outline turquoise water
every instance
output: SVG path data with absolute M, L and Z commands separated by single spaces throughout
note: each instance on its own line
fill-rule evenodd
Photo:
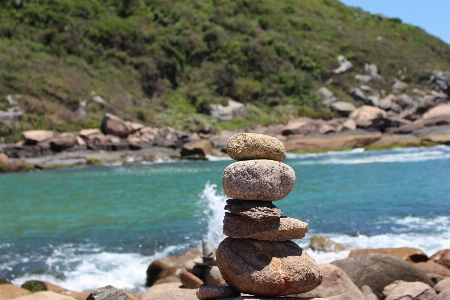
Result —
M 0 175 L 0 277 L 7 277 L 19 284 L 28 279 L 48 280 L 73 290 L 91 289 L 110 284 L 132 291 L 142 291 L 147 266 L 154 259 L 165 255 L 181 253 L 188 249 L 199 246 L 203 237 L 217 245 L 223 238 L 221 231 L 224 203 L 226 199 L 221 188 L 221 174 L 231 160 L 195 162 L 172 162 L 124 166 L 90 167 L 76 169 Z M 275 203 L 285 215 L 307 221 L 310 229 L 306 239 L 296 241 L 321 263 L 347 256 L 348 251 L 335 254 L 315 253 L 308 249 L 309 238 L 315 234 L 324 235 L 353 248 L 405 246 L 418 247 L 431 254 L 450 245 L 450 146 L 438 147 L 364 152 L 360 150 L 350 152 L 313 155 L 291 155 L 285 162 L 294 168 L 297 179 L 294 189 L 288 197 Z

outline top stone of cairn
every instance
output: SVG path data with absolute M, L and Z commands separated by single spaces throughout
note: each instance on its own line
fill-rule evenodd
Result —
M 238 133 L 229 138 L 227 146 L 227 153 L 231 158 L 239 161 L 255 159 L 267 159 L 282 162 L 286 159 L 286 150 L 282 142 L 273 137 L 261 134 L 251 133 Z

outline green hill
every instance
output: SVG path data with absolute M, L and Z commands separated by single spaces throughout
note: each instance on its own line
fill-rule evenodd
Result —
M 413 87 L 426 85 L 432 69 L 450 70 L 450 46 L 416 27 L 403 23 L 398 19 L 384 19 L 354 8 L 350 8 L 334 0 L 40 0 L 6 0 L 0 6 L 0 109 L 8 108 L 7 95 L 20 94 L 18 102 L 25 114 L 19 125 L 0 124 L 0 134 L 8 140 L 15 140 L 22 129 L 48 129 L 63 131 L 99 126 L 104 112 L 111 111 L 123 118 L 159 127 L 168 125 L 178 129 L 210 131 L 230 127 L 242 127 L 257 123 L 266 124 L 283 121 L 301 115 L 326 118 L 332 117 L 333 113 L 319 103 L 315 90 L 325 85 L 339 98 L 351 101 L 348 90 L 355 85 L 354 74 L 363 73 L 364 62 L 375 63 L 385 81 L 376 83 L 373 87 L 389 89 L 398 70 L 407 70 L 404 80 Z M 248 118 L 219 123 L 204 113 L 211 103 L 222 103 L 230 98 L 246 104 L 249 114 Z M 86 118 L 79 118 L 75 112 L 80 102 L 90 99 L 94 95 L 99 95 L 111 105 L 105 108 L 94 102 L 88 104 Z M 338 67 L 337 55 L 343 55 L 354 64 L 354 73 L 332 76 L 329 71 Z

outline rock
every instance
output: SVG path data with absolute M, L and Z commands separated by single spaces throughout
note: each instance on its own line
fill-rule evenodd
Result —
M 450 249 L 445 249 L 440 251 L 439 251 L 431 256 L 430 255 L 430 260 L 435 262 L 449 269 L 450 269 Z
M 3 153 L 0 153 L 0 165 L 9 165 L 9 159 L 7 155 Z
M 194 259 L 193 259 L 186 261 L 185 266 L 186 270 L 194 275 L 199 278 L 203 278 L 204 270 L 205 269 L 204 266 L 198 265 L 195 263 Z
M 156 260 L 151 263 L 147 269 L 147 286 L 151 286 L 159 279 L 170 276 L 175 274 L 179 274 L 183 270 L 185 265 L 188 260 L 194 259 L 200 256 L 200 250 L 197 249 L 188 251 L 182 255 L 178 256 L 173 256 L 161 258 Z M 177 280 L 179 283 L 180 281 L 178 278 Z
M 448 126 L 438 126 L 423 128 L 418 130 L 414 132 L 415 135 L 422 140 L 426 140 L 431 141 L 437 143 L 449 143 L 450 141 L 450 125 L 446 125 Z
M 86 144 L 86 143 L 80 136 L 76 136 L 76 144 L 80 146 L 85 146 Z
M 235 297 L 239 297 L 240 293 L 232 289 L 231 287 L 227 286 L 201 286 L 197 291 L 196 295 L 199 300 L 211 300 L 219 298 Z
M 110 285 L 107 286 L 103 287 L 102 287 L 92 292 L 91 295 L 85 300 L 130 300 L 126 293 L 125 292 Z
M 378 140 L 369 146 L 384 148 L 388 148 L 394 146 L 410 147 L 419 146 L 421 141 L 419 138 L 413 135 L 409 134 L 383 134 L 379 140 Z
M 211 266 L 216 265 L 216 260 L 211 258 L 198 257 L 194 259 L 195 264 L 201 266 Z
M 202 242 L 202 248 L 203 258 L 209 258 L 214 259 L 215 257 L 215 250 L 214 246 L 205 239 L 203 239 Z
M 35 145 L 35 144 L 43 142 L 52 138 L 53 138 L 54 135 L 52 131 L 44 130 L 29 130 L 31 131 L 26 131 L 22 132 L 23 137 L 28 145 L 29 144 Z
M 0 299 L 13 299 L 32 294 L 33 293 L 27 290 L 16 286 L 12 284 L 1 284 L 0 287 Z
M 185 272 L 180 273 L 180 279 L 182 284 L 184 288 L 195 289 L 196 289 L 204 284 L 204 282 L 199 278 L 191 273 L 187 271 L 183 271 Z
M 165 284 L 156 285 L 151 287 L 142 295 L 141 300 L 166 300 L 170 299 L 183 300 L 191 300 L 196 299 L 196 290 L 190 289 L 180 288 L 180 283 L 169 283 Z
M 331 110 L 335 111 L 340 115 L 346 117 L 347 117 L 356 109 L 355 105 L 349 102 L 342 101 L 338 101 L 331 104 Z
M 358 88 L 354 88 L 351 92 L 351 95 L 354 100 L 359 101 L 366 102 L 367 97 L 361 89 L 357 87 Z
M 450 278 L 446 278 L 444 279 L 443 279 L 437 283 L 436 284 L 434 288 L 437 293 L 439 294 L 443 292 L 445 290 L 450 290 Z
M 446 300 L 450 299 L 450 289 L 447 289 L 445 290 L 441 293 L 436 296 L 433 300 Z
M 325 87 L 321 87 L 316 91 L 316 95 L 322 100 L 322 104 L 324 105 L 328 105 L 337 100 L 336 99 L 336 98 L 330 90 Z
M 365 62 L 364 69 L 365 73 L 370 75 L 374 80 L 378 80 L 382 79 L 380 75 L 378 73 L 378 69 L 376 65 L 371 63 L 370 64 L 366 63 Z
M 448 95 L 450 95 L 450 72 L 446 72 L 434 71 L 432 76 L 430 80 L 432 82 L 435 84 L 435 88 L 436 90 L 440 90 L 447 94 Z
M 181 150 L 181 156 L 193 156 L 198 155 L 204 157 L 207 155 L 214 155 L 214 151 L 211 142 L 208 140 L 203 139 L 203 140 L 196 141 L 185 144 L 183 146 Z
M 8 110 L 6 111 L 0 110 L 0 121 L 8 123 L 13 123 L 18 122 L 22 119 L 23 115 L 23 113 L 19 106 L 18 108 L 17 106 L 15 107 L 8 108 Z
M 368 99 L 365 100 L 365 104 L 373 106 L 381 106 L 380 103 L 380 97 L 377 95 L 372 95 L 366 98 Z
M 408 84 L 406 84 L 406 83 L 399 80 L 396 80 L 392 87 L 393 91 L 396 92 L 405 92 L 408 86 Z
M 85 138 L 91 135 L 101 134 L 100 130 L 98 129 L 82 129 L 81 131 L 80 129 L 79 136 L 80 136 L 84 138 Z
M 440 104 L 436 106 L 427 111 L 423 116 L 423 119 L 428 120 L 426 119 L 437 118 L 446 118 L 450 119 L 450 105 L 448 104 Z
M 353 119 L 358 127 L 366 128 L 369 127 L 376 127 L 377 123 L 381 120 L 386 119 L 387 115 L 385 111 L 377 107 L 369 106 L 365 105 L 363 106 L 358 108 L 350 114 L 349 118 Z
M 74 135 L 70 134 L 66 134 L 52 139 L 50 143 L 51 149 L 54 151 L 61 151 L 67 149 L 68 149 L 74 146 L 76 142 L 76 139 Z
M 262 222 L 253 221 L 252 219 L 229 213 L 225 213 L 223 229 L 223 233 L 227 236 L 234 238 L 247 238 L 270 241 L 284 241 L 294 239 L 299 239 L 303 238 L 308 230 L 308 224 L 299 220 L 287 217 L 283 217 L 277 220 Z
M 360 300 L 364 299 L 364 295 L 343 270 L 333 265 L 329 264 L 320 264 L 319 267 L 323 274 L 323 281 L 319 286 L 312 290 L 308 292 L 296 295 L 300 297 L 321 297 L 329 299 L 328 297 L 340 295 L 345 295 L 350 300 Z
M 232 199 L 229 199 L 224 209 L 229 211 L 233 214 L 238 215 L 245 217 L 250 218 L 255 221 L 263 222 L 273 220 L 277 220 L 282 216 L 282 211 L 270 202 L 268 201 L 244 201 Z
M 368 83 L 372 81 L 373 81 L 373 80 L 372 76 L 368 75 L 363 75 L 357 74 L 356 76 L 355 74 L 355 79 L 360 82 L 364 83 Z
M 73 300 L 76 299 L 70 296 L 62 295 L 54 292 L 48 291 L 41 291 L 43 292 L 38 292 L 30 295 L 14 298 L 14 300 Z
M 277 296 L 301 293 L 311 290 L 319 286 L 322 281 L 322 273 L 316 263 L 305 251 L 292 241 L 279 242 L 261 241 L 249 239 L 239 239 L 227 238 L 221 242 L 217 250 L 217 261 L 223 277 L 230 287 L 240 292 L 260 296 L 266 296 L 270 297 Z
M 341 129 L 342 131 L 347 130 L 355 130 L 356 128 L 356 124 L 354 120 L 352 119 L 347 119 L 342 125 L 342 129 Z
M 383 254 L 366 254 L 332 262 L 332 264 L 340 268 L 347 273 L 347 274 L 360 289 L 364 285 L 370 286 L 377 297 L 382 298 L 382 292 L 384 287 L 392 283 L 396 280 L 401 280 L 411 282 L 420 281 L 434 287 L 434 283 L 419 269 L 411 263 L 397 257 Z
M 438 282 L 445 278 L 446 278 L 450 277 L 450 269 L 447 268 L 435 262 L 430 260 L 431 261 L 415 263 L 415 266 L 424 272 L 429 278 L 433 280 L 433 282 Z
M 307 135 L 315 131 L 316 129 L 316 125 L 315 125 L 313 120 L 305 118 L 300 118 L 302 119 L 297 119 L 289 121 L 289 122 L 286 126 L 282 128 L 282 135 L 286 136 L 291 135 Z
M 324 123 L 319 126 L 318 133 L 323 134 L 331 133 L 332 132 L 336 132 L 336 128 L 328 124 Z
M 380 100 L 378 105 L 375 106 L 379 106 L 382 110 L 388 110 L 392 108 L 394 104 L 394 100 L 395 102 L 397 99 L 393 94 L 389 94 L 389 95 L 385 97 Z
M 361 288 L 362 293 L 364 294 L 365 300 L 379 300 L 377 296 L 375 295 L 370 287 L 366 285 L 363 285 Z
M 413 99 L 409 96 L 406 94 L 402 94 L 395 98 L 397 99 L 395 100 L 398 105 L 400 105 L 401 109 L 404 110 L 407 108 L 411 107 L 413 104 Z
M 214 117 L 218 119 L 220 121 L 228 121 L 237 118 L 242 118 L 247 116 L 247 112 L 245 108 L 244 104 L 232 100 L 228 100 L 228 104 L 227 106 L 223 106 L 219 104 L 211 104 L 210 107 L 210 114 Z
M 380 139 L 382 135 L 381 132 L 375 131 L 370 132 L 361 129 L 350 131 L 345 131 L 338 133 L 333 133 L 323 136 L 302 137 L 286 141 L 284 144 L 287 151 L 292 151 L 300 149 L 324 149 L 337 150 L 347 148 L 363 147 L 367 145 L 371 144 Z
M 232 198 L 244 200 L 256 200 L 269 201 L 280 200 L 284 198 L 289 194 L 293 187 L 295 182 L 295 172 L 291 167 L 281 162 L 269 160 L 250 160 L 236 162 L 228 166 L 224 171 L 222 178 L 223 187 L 225 194 Z
M 415 282 L 395 281 L 395 282 L 385 287 L 382 294 L 386 297 L 385 300 L 413 299 L 416 300 L 434 300 L 437 295 L 433 288 L 426 284 L 422 282 Z
M 217 286 L 222 285 L 222 286 L 226 285 L 226 283 L 222 277 L 222 276 L 218 267 L 216 266 L 210 266 L 206 268 L 204 273 L 203 280 L 206 286 Z
M 286 159 L 286 151 L 282 142 L 275 138 L 270 136 L 260 134 L 248 133 L 238 133 L 229 138 L 227 145 L 227 153 L 231 158 L 239 161 L 243 160 L 258 159 L 267 159 L 282 162 Z
M 397 248 L 373 248 L 357 249 L 353 250 L 349 253 L 349 257 L 354 257 L 362 255 L 371 254 L 384 254 L 394 256 L 413 263 L 424 262 L 428 261 L 428 256 L 421 250 L 417 248 L 405 247 L 401 247 Z
M 101 127 L 102 132 L 106 135 L 109 134 L 122 138 L 127 138 L 130 134 L 134 132 L 133 128 L 123 120 L 116 116 L 108 113 L 106 113 L 103 118 L 102 122 Z
M 353 67 L 352 63 L 349 62 L 344 56 L 340 55 L 337 58 L 337 59 L 340 64 L 340 65 L 337 69 L 333 70 L 333 73 L 336 74 L 340 74 L 345 73 L 351 71 L 351 70 Z
M 329 239 L 322 236 L 313 236 L 310 242 L 310 248 L 315 251 L 334 252 L 338 252 L 346 250 L 348 248 L 341 244 L 335 242 Z

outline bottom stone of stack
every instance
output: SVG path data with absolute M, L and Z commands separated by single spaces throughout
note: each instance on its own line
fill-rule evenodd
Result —
M 280 242 L 249 239 L 237 239 L 229 237 L 222 241 L 217 250 L 216 254 L 217 264 L 223 277 L 230 287 L 243 293 L 266 297 L 281 296 L 306 292 L 315 288 L 321 284 L 323 275 L 316 262 L 300 247 L 292 241 L 284 241 Z

